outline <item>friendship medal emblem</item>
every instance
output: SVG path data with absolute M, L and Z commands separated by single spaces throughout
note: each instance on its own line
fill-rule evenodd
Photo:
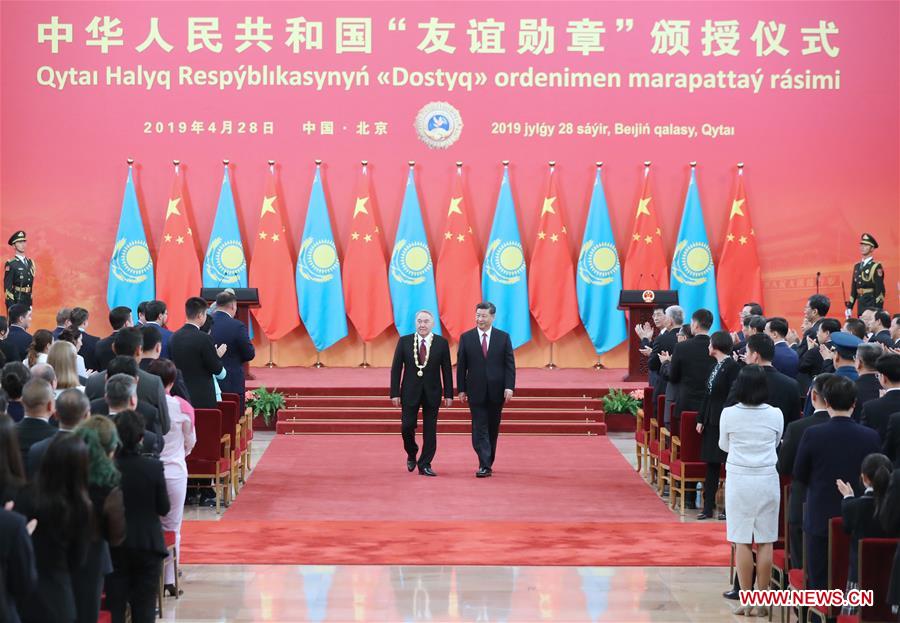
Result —
M 420 140 L 432 149 L 444 149 L 449 147 L 459 139 L 462 130 L 463 124 L 459 111 L 447 102 L 431 102 L 420 109 L 415 120 L 415 129 Z

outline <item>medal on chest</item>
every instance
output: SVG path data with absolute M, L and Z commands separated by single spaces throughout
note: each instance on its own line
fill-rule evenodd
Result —
M 418 369 L 417 374 L 418 377 L 423 377 L 423 370 L 427 363 L 430 353 L 430 349 L 424 339 L 425 338 L 420 338 L 420 344 L 425 344 L 425 359 L 420 361 L 420 352 L 416 344 L 417 340 L 413 340 L 414 360 Z

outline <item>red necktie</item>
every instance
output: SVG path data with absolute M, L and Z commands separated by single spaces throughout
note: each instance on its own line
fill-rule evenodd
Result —
M 481 345 L 483 354 L 485 358 L 487 357 L 488 349 L 487 338 L 486 333 L 482 333 L 482 338 Z
M 421 365 L 425 365 L 427 353 L 425 341 L 423 338 L 419 338 L 420 340 L 418 362 Z

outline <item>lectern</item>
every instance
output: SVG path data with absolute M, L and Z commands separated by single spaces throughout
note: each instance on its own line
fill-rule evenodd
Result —
M 623 380 L 628 381 L 648 381 L 649 375 L 647 360 L 640 352 L 640 340 L 635 332 L 635 327 L 651 320 L 653 311 L 656 307 L 666 307 L 678 304 L 678 293 L 674 290 L 622 290 L 620 293 L 618 309 L 628 311 L 628 319 L 629 361 L 628 372 Z
M 201 288 L 200 297 L 210 303 L 214 302 L 217 295 L 226 289 L 229 289 L 233 291 L 237 300 L 237 310 L 235 317 L 250 328 L 250 309 L 259 307 L 259 300 L 257 288 Z M 249 362 L 244 364 L 244 370 L 245 378 L 250 379 L 254 378 L 249 374 Z

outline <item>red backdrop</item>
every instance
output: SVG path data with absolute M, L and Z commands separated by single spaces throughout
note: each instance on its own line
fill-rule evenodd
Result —
M 34 299 L 37 324 L 52 327 L 54 310 L 63 304 L 87 306 L 94 314 L 92 332 L 105 333 L 107 264 L 115 236 L 128 156 L 136 159 L 136 182 L 152 250 L 159 246 L 174 157 L 183 162 L 188 200 L 204 246 L 211 230 L 224 157 L 233 161 L 233 183 L 245 241 L 256 232 L 267 159 L 276 159 L 295 253 L 302 226 L 316 157 L 324 160 L 323 173 L 339 250 L 346 240 L 359 159 L 368 159 L 381 222 L 390 241 L 397 227 L 408 159 L 417 160 L 417 183 L 435 259 L 457 159 L 465 162 L 467 200 L 480 246 L 484 247 L 499 187 L 502 159 L 511 159 L 511 181 L 527 255 L 535 235 L 549 159 L 555 160 L 573 248 L 581 241 L 596 160 L 603 160 L 606 193 L 622 257 L 640 190 L 642 161 L 652 160 L 654 197 L 669 255 L 674 245 L 692 160 L 697 160 L 699 189 L 714 257 L 718 257 L 734 186 L 735 162 L 746 162 L 746 185 L 761 256 L 767 311 L 799 321 L 804 299 L 814 288 L 815 271 L 822 272 L 822 291 L 837 302 L 857 256 L 859 233 L 869 230 L 882 244 L 876 255 L 886 266 L 888 310 L 898 311 L 898 86 L 898 4 L 885 2 L 665 3 L 606 4 L 548 1 L 529 3 L 238 3 L 2 3 L 2 155 L 0 186 L 2 238 L 23 227 L 39 269 Z M 369 86 L 315 88 L 311 86 L 245 86 L 241 89 L 178 84 L 179 67 L 231 70 L 249 66 L 368 72 Z M 760 91 L 736 89 L 629 88 L 630 72 L 740 72 L 754 75 L 758 68 L 765 81 Z M 631 123 L 733 126 L 732 136 L 673 137 L 559 134 L 560 127 L 597 123 Z M 535 71 L 618 72 L 623 82 L 619 88 L 499 87 L 494 78 L 533 67 Z M 413 124 L 417 111 L 430 101 L 448 101 L 460 111 L 464 125 L 460 139 L 447 150 L 431 150 L 417 138 Z M 472 89 L 379 84 L 378 73 L 394 69 L 483 72 L 487 82 Z M 337 52 L 337 18 L 371 17 L 371 53 Z M 520 19 L 544 19 L 556 29 L 553 54 L 519 53 Z M 658 20 L 689 20 L 687 55 L 653 53 L 653 31 Z M 737 55 L 704 55 L 704 21 L 737 20 Z M 170 71 L 171 88 L 105 84 L 106 67 L 138 68 Z M 469 19 L 502 21 L 502 54 L 470 52 Z M 188 51 L 189 17 L 218 17 L 222 51 Z M 322 24 L 321 49 L 293 51 L 286 44 L 288 19 L 300 16 Z M 839 76 L 839 89 L 773 89 L 769 79 L 786 71 Z M 602 52 L 571 52 L 570 20 L 603 20 Z M 588 366 L 595 358 L 581 328 L 560 341 L 555 358 L 561 365 Z M 315 350 L 301 327 L 275 347 L 281 365 L 312 363 Z M 426 31 L 418 26 L 433 17 L 454 26 L 447 39 L 456 51 L 427 53 L 417 48 Z M 237 24 L 247 17 L 270 24 L 270 52 L 254 45 L 238 53 Z M 784 54 L 758 55 L 753 34 L 759 21 L 784 24 Z M 89 42 L 94 16 L 120 19 L 122 45 L 103 51 Z M 803 28 L 817 28 L 821 19 L 839 30 L 828 39 L 837 52 L 804 54 Z M 38 83 L 69 68 L 98 70 L 98 85 L 54 87 Z M 353 365 L 361 359 L 361 344 L 353 334 L 321 357 L 329 365 Z M 557 130 L 548 138 L 491 133 L 504 122 L 546 122 Z M 518 353 L 522 365 L 546 363 L 548 343 L 539 331 Z M 71 43 L 38 42 L 39 25 L 53 22 L 72 26 Z M 234 134 L 178 132 L 178 122 L 234 122 Z M 153 44 L 141 53 L 135 49 L 147 38 L 153 16 L 171 52 Z M 393 337 L 387 334 L 375 342 L 370 360 L 389 362 Z M 274 134 L 236 133 L 241 122 L 273 122 Z M 333 121 L 334 135 L 303 132 L 306 122 Z M 625 363 L 621 347 L 605 358 L 612 366 Z M 370 136 L 355 133 L 361 120 L 370 123 Z M 374 135 L 374 123 L 387 122 L 387 135 Z

